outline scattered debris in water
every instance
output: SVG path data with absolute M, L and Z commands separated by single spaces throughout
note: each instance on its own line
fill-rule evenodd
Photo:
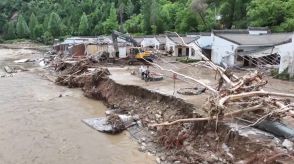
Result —
M 85 119 L 81 120 L 89 126 L 97 130 L 98 131 L 106 133 L 115 134 L 119 133 L 136 124 L 136 123 L 133 117 L 132 116 L 113 114 L 115 113 L 112 113 L 105 117 L 95 118 Z

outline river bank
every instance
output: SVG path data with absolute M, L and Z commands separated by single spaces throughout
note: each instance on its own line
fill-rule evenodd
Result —
M 237 120 L 230 118 L 215 122 L 214 120 L 208 121 L 189 122 L 176 124 L 175 125 L 154 127 L 153 124 L 173 121 L 178 119 L 189 118 L 198 118 L 205 117 L 205 112 L 208 114 L 209 110 L 204 112 L 200 106 L 206 102 L 194 101 L 192 100 L 203 100 L 206 94 L 190 97 L 177 95 L 173 95 L 173 91 L 169 83 L 165 81 L 161 83 L 151 82 L 146 83 L 139 78 L 131 67 L 125 68 L 119 68 L 112 66 L 107 68 L 103 66 L 95 66 L 95 70 L 91 69 L 95 64 L 83 59 L 73 64 L 61 64 L 62 68 L 56 81 L 57 84 L 72 87 L 81 87 L 86 97 L 104 101 L 107 106 L 119 109 L 119 114 L 138 115 L 142 123 L 142 126 L 129 131 L 137 140 L 140 145 L 140 150 L 156 155 L 157 163 L 234 163 L 238 162 L 245 163 L 258 162 L 263 163 L 264 161 L 271 162 L 280 158 L 284 160 L 290 160 L 282 154 L 274 159 L 270 158 L 278 153 L 286 153 L 287 151 L 282 145 L 283 141 L 268 133 L 252 128 L 242 128 L 243 125 Z M 138 136 L 134 135 L 139 131 L 141 134 Z M 80 72 L 73 74 L 71 72 Z
M 21 47 L 27 47 L 27 44 L 21 46 L 13 45 L 14 49 L 0 48 L 0 65 L 1 69 L 0 74 L 5 74 L 2 69 L 4 65 L 16 66 L 18 65 L 28 69 L 26 71 L 15 73 L 11 76 L 0 78 L 0 90 L 1 94 L 0 101 L 1 105 L 0 126 L 0 134 L 1 132 L 0 143 L 2 148 L 0 151 L 0 163 L 12 164 L 16 163 L 21 164 L 46 164 L 50 163 L 59 164 L 70 163 L 74 164 L 107 163 L 154 163 L 153 157 L 138 151 L 137 144 L 131 140 L 131 136 L 126 132 L 116 136 L 112 136 L 96 132 L 81 122 L 82 119 L 103 116 L 106 108 L 101 102 L 84 97 L 82 91 L 78 89 L 69 89 L 61 86 L 57 86 L 40 75 L 45 74 L 44 70 L 34 63 L 17 64 L 12 61 L 24 58 L 37 59 L 44 55 L 38 51 Z

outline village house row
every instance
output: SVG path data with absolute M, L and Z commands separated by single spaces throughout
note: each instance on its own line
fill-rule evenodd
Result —
M 171 56 L 182 57 L 187 57 L 191 59 L 201 60 L 200 52 L 205 55 L 215 63 L 222 66 L 227 67 L 237 66 L 242 67 L 250 66 L 253 67 L 275 67 L 279 69 L 279 74 L 287 70 L 293 77 L 294 71 L 294 33 L 272 33 L 268 28 L 258 27 L 250 27 L 247 29 L 221 30 L 214 30 L 210 33 L 188 33 L 179 37 L 175 35 L 164 35 L 133 37 L 141 46 L 143 48 L 151 48 L 154 50 L 164 52 L 169 52 Z M 74 37 L 66 39 L 65 41 L 54 45 L 54 49 L 60 53 L 62 53 L 76 57 L 81 57 L 87 55 L 93 55 L 103 51 L 113 54 L 114 52 L 113 44 L 111 36 L 100 36 L 98 37 Z M 119 45 L 119 58 L 125 58 L 127 55 L 127 46 L 133 46 L 122 39 L 118 39 Z

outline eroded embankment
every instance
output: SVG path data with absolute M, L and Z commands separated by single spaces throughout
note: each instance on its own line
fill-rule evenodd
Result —
M 273 144 L 269 144 L 271 141 L 263 142 L 252 140 L 247 137 L 243 137 L 236 132 L 232 131 L 223 121 L 217 122 L 213 121 L 209 122 L 205 121 L 188 123 L 182 123 L 170 126 L 152 128 L 147 125 L 168 121 L 172 121 L 183 118 L 202 117 L 198 114 L 193 112 L 195 107 L 180 99 L 154 92 L 138 86 L 116 84 L 113 80 L 108 78 L 109 73 L 107 69 L 97 69 L 92 73 L 76 75 L 68 75 L 60 76 L 55 83 L 72 87 L 81 87 L 84 92 L 85 96 L 99 100 L 103 100 L 108 105 L 120 109 L 121 113 L 126 113 L 139 116 L 145 129 L 154 133 L 154 135 L 147 135 L 151 142 L 159 146 L 163 149 L 157 149 L 157 154 L 164 152 L 164 156 L 161 160 L 169 163 L 177 161 L 184 163 L 201 163 L 205 161 L 213 163 L 217 162 L 226 163 L 232 163 L 240 161 L 247 163 L 254 162 L 269 162 L 277 159 L 283 157 L 280 150 Z M 281 156 L 274 156 L 279 153 Z

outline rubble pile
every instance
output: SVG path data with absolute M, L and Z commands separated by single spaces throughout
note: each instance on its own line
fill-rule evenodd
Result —
M 271 157 L 264 154 L 272 154 L 272 152 L 283 152 L 282 144 L 283 140 L 288 139 L 293 140 L 294 127 L 289 127 L 282 123 L 283 117 L 292 115 L 294 107 L 293 101 L 294 95 L 292 94 L 269 92 L 263 90 L 267 83 L 263 76 L 260 72 L 250 72 L 242 77 L 238 77 L 231 72 L 216 65 L 203 57 L 208 66 L 220 76 L 218 87 L 216 88 L 207 85 L 198 80 L 172 70 L 163 68 L 162 66 L 153 63 L 153 65 L 163 71 L 170 72 L 179 76 L 197 83 L 206 89 L 211 95 L 200 110 L 206 111 L 207 117 L 203 115 L 190 117 L 183 114 L 181 119 L 172 119 L 149 125 L 151 127 L 156 129 L 158 138 L 162 139 L 157 142 L 169 149 L 175 147 L 178 152 L 184 152 L 191 155 L 180 160 L 183 162 L 192 163 L 199 159 L 205 159 L 211 162 L 215 162 L 234 163 L 242 160 L 242 154 L 251 154 L 250 152 L 259 150 L 254 147 L 264 148 L 264 152 L 255 152 L 254 154 L 261 161 L 268 161 Z M 236 121 L 239 127 L 233 130 L 236 136 L 241 135 L 238 130 L 243 129 L 250 131 L 250 128 L 256 128 L 267 132 L 280 140 L 279 144 L 274 144 L 269 147 L 264 143 L 251 142 L 248 138 L 242 137 L 242 141 L 251 148 L 246 149 L 242 149 L 242 145 L 230 142 L 231 138 L 225 137 L 232 135 L 232 128 L 227 126 Z M 222 144 L 228 144 L 231 149 L 232 153 L 223 153 Z M 207 149 L 214 153 L 218 158 L 212 159 L 207 157 Z M 209 143 L 208 146 L 199 146 L 194 140 L 200 140 L 200 143 Z M 194 152 L 185 147 L 185 142 L 194 148 L 191 150 L 199 150 Z M 291 160 L 292 156 L 286 153 Z M 209 136 L 211 132 L 216 133 Z M 283 155 L 277 158 L 285 157 Z M 204 152 L 201 151 L 206 147 Z M 191 159 L 191 156 L 196 157 Z
M 107 123 L 111 125 L 113 129 L 113 133 L 117 133 L 121 132 L 126 129 L 126 128 L 123 121 L 122 120 L 118 115 L 114 114 L 110 114 L 107 118 Z
M 98 66 L 96 64 L 89 60 L 82 60 L 75 63 L 71 63 L 61 62 L 57 65 L 57 69 L 55 70 L 59 73 L 55 82 L 57 84 L 67 86 L 71 88 L 77 87 L 81 88 L 85 86 L 85 84 L 89 83 L 90 85 L 94 83 L 107 75 L 109 75 L 109 71 L 106 69 L 98 68 L 94 68 Z M 93 68 L 93 70 L 90 69 Z

